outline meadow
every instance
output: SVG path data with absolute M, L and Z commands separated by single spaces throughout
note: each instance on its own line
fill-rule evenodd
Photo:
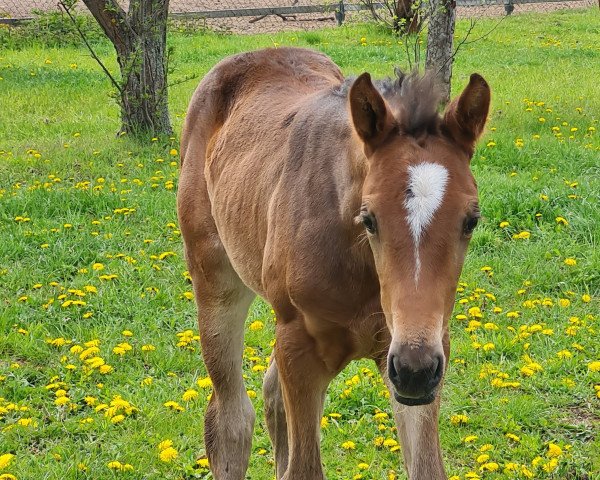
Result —
M 175 209 L 178 169 L 178 137 L 138 140 L 115 136 L 120 124 L 108 81 L 82 46 L 12 39 L 4 33 L 0 60 L 0 480 L 83 479 L 212 479 L 204 453 L 202 417 L 211 388 L 200 354 L 194 304 Z M 511 16 L 489 35 L 460 49 L 454 66 L 453 91 L 460 92 L 472 72 L 480 72 L 492 86 L 493 105 L 487 130 L 473 158 L 473 171 L 478 182 L 483 219 L 474 236 L 457 293 L 457 301 L 451 324 L 452 354 L 443 393 L 440 427 L 446 465 L 450 479 L 600 479 L 600 82 L 600 14 L 592 9 Z M 320 31 L 241 36 L 173 30 L 168 41 L 173 48 L 170 101 L 175 132 L 180 131 L 187 104 L 200 77 L 224 56 L 240 51 L 278 45 L 305 45 L 328 53 L 347 74 L 392 75 L 394 65 L 407 66 L 403 48 L 395 38 L 373 25 L 353 25 Z M 356 361 L 331 384 L 322 421 L 322 450 L 326 473 L 331 480 L 405 479 L 385 388 L 372 363 Z M 248 393 L 258 413 L 248 479 L 274 479 L 273 455 L 262 413 L 261 383 L 273 343 L 274 312 L 260 299 L 249 310 L 244 361 Z M 94 46 L 113 71 L 117 67 L 110 45 L 98 39 Z M 473 39 L 490 30 L 498 20 L 480 20 Z M 466 33 L 468 22 L 458 22 L 457 39 Z

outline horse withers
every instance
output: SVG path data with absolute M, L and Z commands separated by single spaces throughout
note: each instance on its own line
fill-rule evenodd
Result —
M 206 75 L 192 97 L 182 135 L 182 162 L 178 194 L 178 215 L 196 298 L 203 357 L 214 387 L 205 418 L 205 448 L 216 480 L 244 480 L 249 460 L 255 414 L 244 385 L 242 370 L 244 323 L 250 303 L 257 294 L 270 302 L 276 314 L 276 341 L 273 358 L 264 378 L 266 421 L 274 447 L 278 480 L 324 480 L 320 455 L 320 422 L 328 384 L 352 359 L 373 358 L 389 388 L 406 467 L 410 480 L 445 480 L 438 430 L 440 391 L 449 356 L 448 323 L 467 246 L 479 217 L 477 187 L 469 166 L 475 144 L 484 127 L 490 103 L 490 89 L 482 77 L 474 73 L 462 94 L 448 105 L 441 117 L 438 111 L 439 100 L 432 77 L 398 73 L 394 80 L 372 82 L 368 73 L 348 80 L 326 55 L 306 49 L 278 48 L 240 54 L 224 59 Z

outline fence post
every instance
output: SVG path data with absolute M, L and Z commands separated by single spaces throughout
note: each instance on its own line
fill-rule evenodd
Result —
M 342 25 L 345 19 L 345 8 L 344 1 L 340 0 L 338 6 L 338 7 L 335 11 L 335 17 L 337 21 L 338 26 Z

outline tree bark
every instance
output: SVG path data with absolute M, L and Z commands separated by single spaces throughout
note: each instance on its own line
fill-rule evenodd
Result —
M 455 26 L 455 7 L 456 5 L 454 0 L 430 0 L 431 15 L 429 21 L 427 45 L 426 60 L 425 68 L 431 70 L 437 75 L 441 89 L 443 102 L 448 104 L 450 97 L 453 56 L 453 41 Z
M 166 34 L 169 0 L 131 0 L 127 14 L 115 0 L 82 0 L 96 19 L 115 48 L 121 73 L 121 83 L 119 91 L 119 102 L 121 110 L 122 131 L 127 133 L 159 135 L 172 133 L 168 107 Z
M 395 17 L 394 20 L 394 31 L 403 34 L 410 33 L 408 34 L 416 33 L 419 28 L 419 14 L 418 9 L 413 8 L 414 0 L 396 0 L 394 8 Z

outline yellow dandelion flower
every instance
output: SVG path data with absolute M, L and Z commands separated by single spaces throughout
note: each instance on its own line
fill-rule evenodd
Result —
M 0 455 L 0 469 L 5 469 L 11 462 L 15 455 L 11 454 L 7 453 L 8 454 L 4 454 Z
M 124 465 L 120 463 L 122 462 L 116 461 L 112 461 L 108 463 L 107 466 L 110 469 L 117 470 L 121 470 L 123 466 Z
M 199 396 L 199 394 L 196 390 L 192 389 L 187 389 L 182 396 L 182 399 L 187 402 L 188 402 L 195 399 Z
M 116 424 L 122 422 L 125 418 L 125 416 L 121 414 L 120 414 L 113 416 L 111 419 L 111 423 Z
M 178 451 L 174 448 L 170 446 L 160 451 L 159 456 L 160 460 L 164 462 L 170 462 L 175 459 L 178 455 Z
M 513 234 L 512 238 L 515 239 L 529 239 L 531 235 L 532 234 L 528 231 L 521 231 L 521 232 L 517 234 Z
M 467 424 L 469 420 L 468 416 L 467 416 L 463 414 L 458 414 L 456 415 L 452 415 L 450 419 L 450 421 L 452 425 L 456 425 Z
M 563 451 L 561 447 L 553 443 L 549 443 L 548 445 L 548 449 L 547 456 L 551 458 L 556 457 L 560 457 L 558 456 L 562 455 Z
M 63 396 L 55 399 L 54 403 L 58 406 L 62 406 L 68 404 L 70 400 L 69 399 L 68 397 L 64 396 Z
M 559 216 L 555 218 L 555 220 L 558 225 L 562 225 L 567 226 L 569 225 L 568 221 L 563 217 L 561 216 Z
M 163 404 L 163 405 L 168 408 L 174 411 L 181 412 L 185 410 L 178 402 L 172 401 L 168 401 Z
M 600 361 L 595 361 L 588 364 L 588 369 L 593 372 L 600 372 Z
M 212 386 L 212 382 L 210 378 L 209 377 L 205 377 L 205 378 L 198 379 L 197 382 L 196 382 L 199 388 L 208 388 Z
M 480 471 L 486 471 L 493 472 L 498 470 L 499 468 L 499 464 L 495 462 L 487 462 L 489 463 L 485 463 L 480 467 Z
M 356 447 L 355 443 L 352 441 L 345 441 L 347 442 L 343 442 L 341 445 L 342 448 L 348 450 L 354 450 Z
M 167 440 L 161 441 L 158 446 L 158 449 L 161 451 L 173 446 L 173 444 L 172 440 L 168 439 Z

